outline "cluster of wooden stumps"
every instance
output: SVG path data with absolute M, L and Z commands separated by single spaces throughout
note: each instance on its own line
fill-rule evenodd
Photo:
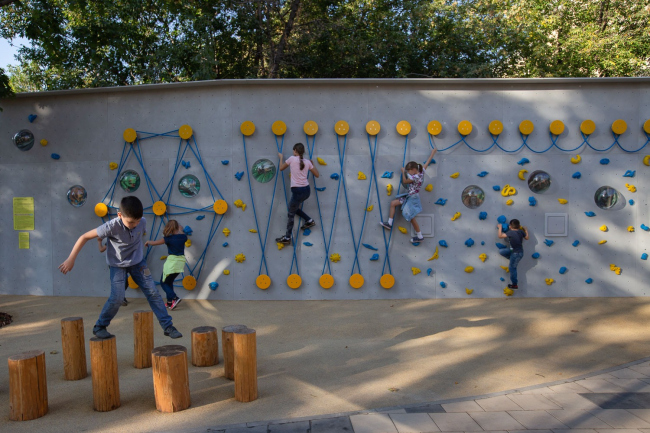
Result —
M 134 367 L 140 369 L 152 367 L 156 409 L 162 412 L 177 412 L 188 408 L 191 404 L 189 385 L 187 347 L 179 345 L 167 345 L 154 348 L 153 327 L 153 311 L 134 311 Z M 20 421 L 35 419 L 44 416 L 48 411 L 48 404 L 45 356 L 43 351 L 30 351 L 9 357 L 10 419 Z M 256 331 L 241 325 L 233 325 L 222 328 L 222 349 L 224 360 L 224 377 L 235 381 L 235 399 L 241 402 L 249 402 L 257 399 L 257 372 Z M 90 351 L 94 409 L 101 412 L 110 411 L 120 407 L 116 339 L 114 335 L 108 339 L 90 338 Z M 61 328 L 64 369 L 65 380 L 79 380 L 88 376 L 87 370 L 83 320 L 80 316 L 61 319 Z M 191 363 L 197 367 L 208 367 L 219 364 L 219 357 L 217 328 L 209 326 L 193 328 L 191 335 Z

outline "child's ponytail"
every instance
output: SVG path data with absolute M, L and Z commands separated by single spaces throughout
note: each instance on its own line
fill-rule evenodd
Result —
M 421 173 L 423 172 L 423 167 L 422 165 L 418 163 L 418 168 L 417 166 L 419 173 Z
M 300 168 L 301 172 L 303 170 L 305 166 L 303 160 L 303 156 L 305 149 L 304 150 L 304 145 L 301 143 L 296 143 L 293 148 L 293 150 L 297 152 L 300 158 Z

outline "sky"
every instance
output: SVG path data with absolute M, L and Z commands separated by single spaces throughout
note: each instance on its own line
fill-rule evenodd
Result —
M 28 43 L 28 39 L 18 38 L 12 40 L 13 46 L 11 46 L 9 40 L 0 38 L 0 67 L 4 68 L 8 65 L 16 65 L 19 63 L 15 60 L 14 55 L 17 54 L 18 48 L 24 44 Z

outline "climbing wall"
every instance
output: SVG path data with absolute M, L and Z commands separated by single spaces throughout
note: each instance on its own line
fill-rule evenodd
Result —
M 5 144 L 0 148 L 0 234 L 0 293 L 69 296 L 106 296 L 110 288 L 106 263 L 94 240 L 86 244 L 71 273 L 63 276 L 56 268 L 64 261 L 78 236 L 114 216 L 121 197 L 133 194 L 145 205 L 148 239 L 160 239 L 164 222 L 172 217 L 190 232 L 186 272 L 176 280 L 176 290 L 182 298 L 259 300 L 370 299 L 501 297 L 645 296 L 650 252 L 650 214 L 647 197 L 650 145 L 650 79 L 619 79 L 615 80 L 385 80 L 229 81 L 29 94 L 1 101 L 0 132 Z M 278 150 L 288 157 L 295 142 L 303 142 L 320 173 L 303 208 L 317 223 L 307 235 L 294 229 L 294 244 L 280 249 L 274 239 L 284 234 L 290 186 L 289 170 L 256 179 L 255 163 L 263 158 L 278 166 Z M 432 230 L 419 245 L 410 244 L 411 226 L 398 213 L 391 233 L 378 225 L 398 191 L 401 166 L 407 161 L 425 162 L 433 147 L 439 149 L 427 171 L 420 195 L 423 209 L 419 221 L 433 222 Z M 503 292 L 509 282 L 508 261 L 498 255 L 497 218 L 519 219 L 531 232 L 519 270 L 519 291 Z M 33 196 L 35 228 L 30 234 L 30 249 L 20 249 L 13 221 L 13 198 Z M 145 251 L 155 280 L 159 280 L 167 250 L 163 245 Z M 83 205 L 75 207 L 68 202 L 68 190 L 75 185 L 83 186 L 87 194 Z M 22 129 L 33 133 L 34 146 L 23 151 L 11 140 Z M 139 186 L 132 192 L 124 191 L 119 180 L 129 169 L 139 175 Z M 180 192 L 179 181 L 191 174 L 201 185 L 187 197 Z M 603 186 L 611 186 L 608 205 L 617 202 L 605 210 L 596 204 L 594 194 Z M 542 171 L 532 182 L 550 179 L 548 190 L 536 193 L 529 188 L 531 174 Z M 478 207 L 463 204 L 463 190 L 481 191 Z M 564 214 L 568 225 L 561 237 L 545 231 L 563 229 Z M 97 203 L 107 206 L 102 219 L 95 211 Z M 141 297 L 139 289 L 132 289 L 126 297 Z M 214 210 L 228 205 L 223 215 Z

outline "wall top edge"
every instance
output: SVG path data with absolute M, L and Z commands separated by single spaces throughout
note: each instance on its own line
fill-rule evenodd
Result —
M 107 93 L 170 90 L 177 90 L 186 88 L 205 87 L 238 86 L 254 85 L 265 86 L 287 85 L 293 86 L 328 85 L 390 85 L 439 87 L 459 85 L 473 87 L 478 87 L 488 85 L 492 86 L 496 85 L 504 87 L 518 85 L 550 86 L 564 84 L 577 85 L 588 84 L 592 85 L 605 84 L 650 84 L 650 77 L 607 77 L 603 78 L 479 78 L 475 79 L 463 78 L 436 78 L 372 79 L 237 79 L 209 80 L 189 82 L 152 84 L 63 90 L 17 93 L 16 98 L 28 98 L 37 96 L 46 97 L 50 96 Z

